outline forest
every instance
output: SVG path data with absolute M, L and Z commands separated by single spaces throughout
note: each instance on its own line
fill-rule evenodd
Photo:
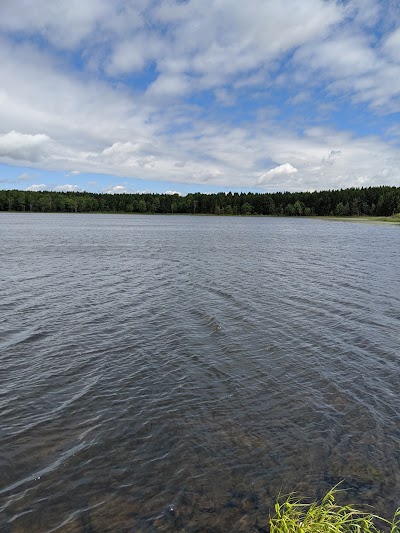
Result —
M 38 192 L 15 190 L 0 190 L 0 211 L 34 212 L 111 213 L 186 214 L 239 215 L 313 216 L 389 216 L 400 212 L 400 187 L 380 186 L 379 187 L 355 188 L 309 192 L 242 193 L 222 192 L 213 194 L 191 193 L 185 196 L 153 193 L 121 194 L 108 194 L 84 192 L 54 192 L 44 191 Z

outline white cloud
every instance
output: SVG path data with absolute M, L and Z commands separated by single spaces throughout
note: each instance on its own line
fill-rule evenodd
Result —
M 282 176 L 286 176 L 297 173 L 298 169 L 294 167 L 289 163 L 285 163 L 274 168 L 268 171 L 260 176 L 257 181 L 257 185 L 261 185 L 267 183 L 274 178 Z
M 384 2 L 377 0 L 351 0 L 346 3 L 345 9 L 347 17 L 351 19 L 353 25 L 358 26 L 365 27 L 373 26 L 379 20 L 383 5 Z
M 103 188 L 101 192 L 103 193 L 110 194 L 152 194 L 153 192 L 154 191 L 146 190 L 136 190 L 132 189 L 126 185 L 125 184 L 123 185 L 119 185 L 111 186 Z
M 2 66 L 2 84 L 8 96 L 6 104 L 0 108 L 1 128 L 6 131 L 15 130 L 32 136 L 38 132 L 54 139 L 63 147 L 58 155 L 64 156 L 77 155 L 83 148 L 86 152 L 106 146 L 112 140 L 129 135 L 142 136 L 144 132 L 151 136 L 152 128 L 145 124 L 149 110 L 142 102 L 135 103 L 124 88 L 117 89 L 110 87 L 104 82 L 82 79 L 59 68 L 48 53 L 40 52 L 33 47 L 24 45 L 16 49 L 9 42 L 0 39 L 0 62 Z M 68 154 L 65 145 L 69 145 L 74 154 Z M 74 168 L 70 162 L 66 170 Z
M 377 62 L 375 54 L 369 47 L 364 36 L 360 35 L 345 34 L 336 36 L 336 38 L 327 40 L 321 43 L 316 47 L 311 43 L 299 50 L 296 54 L 296 59 L 304 64 L 307 63 L 309 68 L 321 71 L 327 75 L 334 77 L 338 74 L 342 77 L 351 77 L 368 74 L 373 71 L 376 66 Z
M 28 161 L 36 162 L 44 158 L 48 152 L 47 146 L 51 139 L 46 134 L 36 134 L 34 135 L 21 133 L 14 130 L 6 134 L 0 135 L 0 157 L 8 158 L 13 160 Z
M 42 191 L 47 190 L 47 185 L 45 184 L 33 184 L 25 189 L 27 190 L 25 191 L 34 191 L 34 192 L 38 191 Z
M 116 42 L 111 56 L 106 62 L 105 68 L 108 74 L 114 76 L 125 73 L 140 72 L 145 66 L 148 61 L 155 60 L 162 55 L 165 49 L 165 44 L 157 33 L 149 31 L 140 31 L 131 36 Z
M 144 67 L 146 60 L 146 56 L 145 49 L 132 40 L 133 41 L 124 41 L 119 43 L 114 51 L 113 55 L 107 67 L 106 67 L 109 74 L 114 75 L 121 73 L 139 71 Z
M 25 189 L 27 191 L 43 191 L 66 192 L 81 192 L 84 190 L 78 185 L 66 184 L 53 186 L 48 184 L 33 184 Z
M 307 91 L 301 91 L 289 99 L 289 102 L 293 105 L 301 104 L 310 100 L 311 96 L 311 93 Z
M 59 185 L 52 188 L 52 191 L 59 192 L 81 192 L 82 190 L 81 186 L 69 184 L 65 184 L 63 185 Z
M 106 148 L 99 153 L 94 152 L 88 155 L 88 161 L 92 161 L 96 164 L 115 165 L 121 168 L 141 168 L 139 169 L 155 167 L 156 159 L 152 152 L 156 151 L 156 147 L 149 143 L 139 141 L 134 143 L 128 141 L 126 142 L 117 142 Z
M 125 186 L 121 185 L 118 185 L 114 186 L 102 189 L 102 192 L 106 194 L 125 194 L 130 192 L 128 188 Z
M 181 94 L 187 90 L 188 83 L 185 79 L 184 74 L 196 75 L 196 82 L 204 86 L 218 86 L 224 77 L 258 68 L 274 57 L 317 37 L 325 35 L 328 29 L 343 18 L 345 10 L 333 1 L 313 0 L 287 0 L 284 4 L 279 0 L 253 0 L 248 6 L 237 0 L 193 0 L 185 2 L 171 0 L 155 4 L 150 0 L 130 0 L 114 3 L 103 0 L 59 0 L 55 5 L 43 0 L 37 0 L 34 5 L 28 6 L 24 0 L 3 0 L 0 28 L 8 32 L 21 32 L 26 35 L 38 34 L 53 46 L 62 49 L 76 49 L 83 46 L 83 59 L 112 75 L 140 71 L 152 61 L 156 62 L 160 81 L 154 85 L 153 92 L 171 94 L 175 89 Z
M 172 190 L 168 190 L 164 192 L 164 194 L 169 195 L 176 195 L 183 196 L 182 193 L 181 193 L 177 191 Z
M 348 93 L 354 102 L 367 102 L 371 107 L 380 108 L 384 113 L 400 111 L 400 77 L 399 73 L 400 51 L 400 35 L 399 30 L 394 31 L 383 41 L 382 45 L 376 45 L 371 34 L 357 32 L 351 27 L 337 32 L 330 38 L 318 44 L 309 43 L 300 48 L 294 56 L 294 64 L 296 68 L 295 76 L 298 80 L 311 82 L 316 79 L 325 83 L 326 88 L 332 95 Z
M 168 74 L 161 74 L 150 86 L 148 90 L 147 94 L 151 96 L 164 96 L 168 97 L 173 96 L 181 96 L 189 92 L 190 88 L 189 82 L 187 78 L 181 74 Z
M 56 4 L 45 0 L 35 0 L 34 4 L 27 3 L 23 0 L 2 0 L 0 23 L 0 27 L 8 31 L 26 32 L 27 34 L 38 33 L 57 47 L 69 49 L 73 49 L 78 45 L 96 29 L 97 24 L 111 16 L 114 11 L 106 0 L 86 0 L 82 2 L 78 0 L 58 0 Z
M 396 63 L 400 63 L 400 27 L 388 35 L 384 42 L 383 49 Z
M 247 4 L 236 0 L 198 0 L 153 2 L 149 0 L 126 0 L 115 3 L 104 0 L 59 0 L 56 4 L 42 0 L 28 4 L 22 0 L 3 0 L 0 21 L 0 63 L 2 67 L 0 94 L 0 162 L 40 169 L 63 171 L 77 184 L 79 173 L 89 172 L 177 183 L 207 183 L 213 186 L 251 188 L 257 183 L 265 188 L 298 190 L 380 183 L 398 183 L 400 156 L 398 145 L 381 138 L 307 125 L 321 123 L 322 112 L 327 118 L 335 104 L 329 95 L 339 95 L 337 116 L 340 123 L 340 101 L 365 102 L 385 112 L 400 109 L 399 28 L 394 28 L 392 15 L 380 42 L 368 27 L 385 14 L 378 0 L 338 2 L 330 0 L 253 1 Z M 310 104 L 315 86 L 323 95 L 310 112 L 310 117 L 302 116 L 299 123 L 279 122 L 279 107 L 270 105 L 277 88 L 288 90 L 291 104 Z M 72 51 L 81 57 L 82 68 L 71 71 L 53 47 Z M 254 117 L 239 115 L 246 111 L 241 99 L 245 93 L 254 107 Z M 189 101 L 204 89 L 208 90 L 204 104 Z M 112 192 L 126 192 L 129 187 L 124 184 L 106 189 Z M 9 40 L 9 32 L 18 32 L 19 40 Z M 271 162 L 286 162 L 266 172 Z M 35 47 L 36 37 L 43 40 L 41 47 Z M 262 108 L 257 99 L 268 101 Z
M 169 23 L 173 30 L 163 56 L 158 58 L 158 66 L 162 77 L 167 73 L 176 75 L 191 72 L 196 78 L 195 87 L 217 87 L 231 77 L 263 66 L 277 56 L 312 39 L 325 35 L 329 27 L 339 21 L 343 16 L 343 10 L 333 2 L 323 2 L 319 0 L 305 0 L 301 3 L 293 0 L 283 3 L 278 0 L 263 1 L 254 0 L 248 5 L 238 1 L 193 0 L 189 2 L 170 2 L 160 5 L 156 13 L 162 21 Z

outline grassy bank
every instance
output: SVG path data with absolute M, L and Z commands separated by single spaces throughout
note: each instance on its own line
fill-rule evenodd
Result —
M 400 507 L 396 512 L 392 520 L 387 520 L 372 513 L 368 513 L 351 506 L 341 506 L 336 501 L 337 495 L 340 491 L 335 487 L 329 491 L 321 501 L 308 504 L 289 496 L 283 503 L 276 503 L 274 516 L 270 518 L 270 533 L 388 533 L 400 533 Z
M 333 220 L 349 222 L 356 222 L 379 223 L 383 223 L 400 224 L 400 214 L 396 214 L 388 217 L 364 216 L 350 216 L 352 217 L 345 216 L 341 217 L 337 216 L 330 216 L 316 217 L 316 218 L 328 220 Z

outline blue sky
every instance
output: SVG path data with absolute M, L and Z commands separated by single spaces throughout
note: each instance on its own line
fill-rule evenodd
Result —
M 400 7 L 397 0 L 253 0 L 249 3 L 238 0 L 58 0 L 1 0 L 0 11 L 0 188 L 32 190 L 86 190 L 96 192 L 181 192 L 316 190 L 359 186 L 400 185 Z

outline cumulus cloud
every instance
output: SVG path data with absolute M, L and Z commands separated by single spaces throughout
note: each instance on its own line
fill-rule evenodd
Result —
M 138 167 L 143 168 L 147 166 L 152 167 L 155 165 L 155 156 L 151 154 L 153 146 L 150 143 L 138 142 L 133 143 L 129 141 L 123 143 L 119 142 L 115 143 L 111 146 L 107 147 L 98 154 L 93 153 L 89 155 L 89 160 L 102 162 L 111 165 L 109 164 L 128 166 L 131 168 Z
M 121 185 L 117 185 L 115 186 L 107 187 L 103 189 L 102 190 L 103 193 L 108 194 L 125 194 L 131 192 L 126 186 Z
M 261 185 L 267 183 L 274 178 L 281 176 L 286 176 L 297 173 L 298 169 L 294 167 L 289 163 L 285 163 L 274 168 L 268 171 L 260 176 L 257 181 L 257 185 Z
M 37 192 L 35 191 L 66 192 L 81 192 L 84 190 L 79 185 L 67 184 L 60 185 L 40 184 L 33 184 L 25 189 L 27 191 L 32 191 Z
M 59 192 L 78 192 L 82 191 L 82 188 L 80 186 L 76 185 L 69 184 L 65 184 L 63 185 L 58 185 L 52 188 L 52 191 Z
M 400 29 L 394 25 L 400 11 L 393 2 L 387 12 L 378 0 L 304 0 L 272 1 L 256 0 L 248 4 L 234 0 L 200 0 L 178 1 L 126 0 L 116 3 L 105 0 L 59 0 L 56 7 L 44 0 L 29 5 L 23 0 L 2 0 L 0 23 L 0 62 L 3 70 L 0 91 L 0 162 L 39 169 L 63 171 L 77 185 L 65 184 L 56 187 L 81 187 L 79 173 L 98 173 L 175 183 L 205 184 L 224 187 L 298 190 L 396 182 L 400 165 L 399 137 L 393 126 L 389 141 L 386 129 L 373 135 L 341 125 L 344 102 L 365 114 L 372 131 L 377 113 L 391 113 L 400 109 Z M 72 70 L 64 57 L 79 59 L 81 68 Z M 125 192 L 130 188 L 126 184 L 109 187 L 110 192 Z M 290 115 L 281 100 L 301 113 Z M 336 127 L 326 127 L 333 111 Z
M 44 158 L 48 152 L 47 146 L 51 139 L 46 134 L 34 134 L 34 135 L 22 133 L 13 130 L 6 134 L 0 135 L 0 157 L 8 158 L 14 160 L 37 162 Z
M 25 191 L 34 191 L 34 192 L 47 190 L 47 185 L 45 184 L 33 184 L 25 189 L 27 190 Z

